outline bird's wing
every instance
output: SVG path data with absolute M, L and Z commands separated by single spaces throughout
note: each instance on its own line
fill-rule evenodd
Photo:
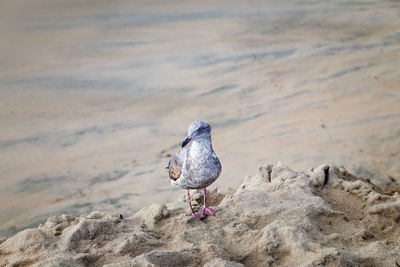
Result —
M 168 168 L 169 170 L 169 178 L 175 181 L 181 176 L 183 163 L 184 163 L 187 157 L 189 152 L 189 148 L 174 153 L 170 161 L 169 162 Z

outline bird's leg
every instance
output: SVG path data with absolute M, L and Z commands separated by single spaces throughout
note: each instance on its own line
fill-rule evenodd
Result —
M 204 197 L 204 205 L 202 211 L 203 215 L 205 215 L 210 216 L 210 215 L 214 216 L 216 212 L 217 212 L 221 210 L 217 207 L 218 208 L 211 208 L 207 207 L 206 202 L 206 197 L 207 193 L 206 188 L 203 189 Z
M 187 190 L 187 196 L 189 203 L 191 211 L 191 214 L 188 215 L 191 216 L 198 218 L 196 219 L 200 219 L 204 218 L 204 215 L 196 214 L 192 207 L 191 200 L 191 198 L 189 190 Z

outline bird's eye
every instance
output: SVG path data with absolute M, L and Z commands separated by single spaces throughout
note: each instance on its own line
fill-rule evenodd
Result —
M 209 126 L 202 126 L 196 130 L 199 132 L 206 132 L 208 130 Z
M 207 126 L 201 126 L 200 129 L 199 127 L 197 131 L 201 132 L 206 130 L 207 128 Z

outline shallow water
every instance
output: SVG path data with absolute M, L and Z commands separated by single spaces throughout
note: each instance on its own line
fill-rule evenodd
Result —
M 213 145 L 223 164 L 223 173 L 214 186 L 224 189 L 238 186 L 245 176 L 254 173 L 262 163 L 281 161 L 300 170 L 331 162 L 371 179 L 387 189 L 400 189 L 400 1 L 214 1 L 193 3 L 173 1 L 10 1 L 0 3 L 0 146 L 0 235 L 9 235 L 19 228 L 38 223 L 48 216 L 63 213 L 84 213 L 94 210 L 102 210 L 129 215 L 141 207 L 154 201 L 175 200 L 185 192 L 170 185 L 165 168 L 170 154 L 177 150 L 191 121 L 202 118 L 213 126 Z

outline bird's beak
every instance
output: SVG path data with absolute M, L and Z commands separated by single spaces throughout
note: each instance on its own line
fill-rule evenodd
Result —
M 182 148 L 186 146 L 191 140 L 192 139 L 188 136 L 187 136 L 182 143 L 181 147 L 182 145 Z

